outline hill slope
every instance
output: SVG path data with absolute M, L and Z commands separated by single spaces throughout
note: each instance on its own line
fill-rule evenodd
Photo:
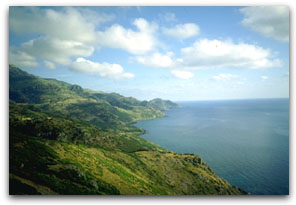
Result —
M 175 103 L 158 99 L 150 101 L 140 101 L 134 98 L 121 96 L 115 93 L 106 93 L 87 90 L 78 86 L 55 80 L 42 78 L 31 75 L 11 65 L 9 71 L 10 84 L 9 89 L 10 98 L 9 109 L 9 131 L 10 135 L 9 152 L 10 194 L 137 194 L 155 195 L 164 194 L 174 195 L 189 194 L 243 194 L 242 191 L 232 186 L 224 180 L 218 177 L 198 156 L 173 153 L 138 136 L 144 131 L 135 127 L 130 123 L 140 120 L 151 119 L 165 115 L 160 111 L 178 107 Z

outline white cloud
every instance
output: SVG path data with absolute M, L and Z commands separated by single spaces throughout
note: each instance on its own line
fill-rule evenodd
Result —
M 164 27 L 163 26 L 162 31 L 165 35 L 180 39 L 184 39 L 189 38 L 195 36 L 199 34 L 199 30 L 200 30 L 198 25 L 196 24 L 191 23 L 187 23 L 185 24 L 179 24 L 174 27 L 170 28 L 166 28 Z
M 133 78 L 136 76 L 132 73 L 123 73 L 122 76 L 122 78 Z
M 38 63 L 35 57 L 28 54 L 24 52 L 17 50 L 13 48 L 11 48 L 9 54 L 9 64 L 14 64 L 15 66 L 22 67 L 35 67 L 39 64 Z
M 101 12 L 96 9 L 96 10 L 89 9 L 84 7 L 77 7 L 75 8 L 80 14 L 87 22 L 97 26 L 101 26 L 103 24 L 107 22 L 109 22 L 115 19 L 116 17 L 114 14 L 106 13 Z
M 133 57 L 137 62 L 153 68 L 163 68 L 172 70 L 173 75 L 180 78 L 189 78 L 193 76 L 188 70 L 218 68 L 235 68 L 256 69 L 273 67 L 277 66 L 281 66 L 281 61 L 273 57 L 274 56 L 269 50 L 255 45 L 243 43 L 238 43 L 236 44 L 230 41 L 225 41 L 202 39 L 195 42 L 192 46 L 181 49 L 181 56 L 176 58 L 174 52 L 168 52 L 164 54 L 157 52 L 147 55 Z M 221 74 L 213 77 L 212 80 L 225 80 L 237 77 L 237 76 L 229 74 L 225 74 Z M 184 74 L 179 72 L 184 71 Z
M 233 79 L 238 77 L 236 75 L 228 74 L 220 73 L 222 74 L 217 75 L 212 77 L 213 80 L 218 81 L 223 81 Z
M 124 69 L 118 64 L 101 63 L 95 62 L 81 58 L 77 58 L 76 61 L 71 64 L 69 68 L 74 71 L 77 72 L 93 74 L 97 74 L 102 77 L 108 77 L 112 79 L 132 78 L 134 78 L 134 74 L 130 73 L 124 72 Z
M 240 9 L 240 12 L 244 14 L 244 18 L 242 22 L 243 25 L 267 37 L 270 37 L 278 40 L 285 41 L 289 41 L 289 8 L 286 6 L 254 6 L 252 7 L 247 7 Z
M 261 78 L 260 76 L 261 80 L 265 81 L 266 80 L 270 78 L 267 76 L 261 76 Z
M 28 41 L 28 42 L 23 43 L 19 49 L 24 52 L 30 55 L 52 61 L 56 63 L 64 65 L 68 65 L 72 62 L 71 57 L 80 56 L 89 56 L 93 53 L 94 49 L 93 47 L 85 45 L 82 42 L 76 41 L 61 40 L 56 38 L 43 37 L 45 38 L 40 38 Z
M 33 39 L 23 43 L 15 50 L 18 50 L 18 56 L 12 55 L 11 62 L 20 61 L 20 57 L 29 56 L 35 59 L 38 57 L 44 60 L 44 65 L 51 69 L 55 67 L 54 63 L 65 65 L 70 65 L 72 61 L 72 57 L 83 57 L 90 56 L 94 50 L 93 45 L 95 41 L 95 25 L 111 19 L 106 15 L 95 14 L 88 9 L 81 8 L 63 7 L 54 10 L 52 9 L 41 9 L 37 7 L 11 7 L 10 12 L 9 21 L 10 31 L 19 35 L 31 34 L 39 37 L 33 37 Z M 31 62 L 21 63 L 29 67 L 33 67 L 39 65 L 31 60 Z
M 92 12 L 88 9 L 77 8 L 69 7 L 63 7 L 57 10 L 49 9 L 41 9 L 37 7 L 10 7 L 9 24 L 10 31 L 20 34 L 34 33 L 44 35 L 63 40 L 72 41 L 76 41 L 86 43 L 94 42 L 96 37 L 95 32 L 95 25 L 107 21 L 112 18 L 105 14 L 99 14 Z
M 133 54 L 142 54 L 147 52 L 153 50 L 157 43 L 155 36 L 154 38 L 154 33 L 158 29 L 158 25 L 154 23 L 148 23 L 144 18 L 139 18 L 134 20 L 133 24 L 138 29 L 135 31 L 130 29 L 126 29 L 120 25 L 117 24 L 113 25 L 102 32 L 100 31 L 97 32 L 98 44 L 100 46 L 105 46 L 113 48 L 119 48 L 127 51 Z
M 44 64 L 47 68 L 51 69 L 55 69 L 56 67 L 54 63 L 46 60 L 44 60 Z
M 147 56 L 140 56 L 136 57 L 136 60 L 140 63 L 150 67 L 163 68 L 168 68 L 172 67 L 174 63 L 172 57 L 173 53 L 171 52 L 169 52 L 164 55 L 158 52 L 156 52 L 151 55 Z
M 113 48 L 120 48 L 135 54 L 142 54 L 148 51 L 153 50 L 157 43 L 154 37 L 154 33 L 158 28 L 157 24 L 148 22 L 143 18 L 136 19 L 133 23 L 137 30 L 126 29 L 119 25 L 114 25 L 101 32 L 96 30 L 98 25 L 111 20 L 115 16 L 94 12 L 93 10 L 84 8 L 62 7 L 54 9 L 31 7 L 10 7 L 10 17 L 9 15 L 10 32 L 20 35 L 32 34 L 32 40 L 23 43 L 10 54 L 10 62 L 21 67 L 33 67 L 38 65 L 37 59 L 42 60 L 44 65 L 49 69 L 53 69 L 59 64 L 64 66 L 68 66 L 73 70 L 87 73 L 88 72 L 96 73 L 103 77 L 107 77 L 115 79 L 126 78 L 133 78 L 135 74 L 123 72 L 123 68 L 119 64 L 99 63 L 93 62 L 83 59 L 93 54 L 95 47 L 107 46 Z M 73 58 L 81 59 L 78 61 L 73 62 Z
M 244 68 L 255 69 L 273 67 L 282 65 L 279 59 L 274 59 L 271 54 L 269 50 L 263 48 L 252 44 L 240 43 L 236 44 L 230 41 L 210 40 L 206 39 L 202 39 L 195 42 L 192 46 L 181 49 L 182 56 L 183 66 L 188 67 L 192 69 L 204 68 L 219 67 L 225 67 Z
M 194 75 L 192 72 L 177 70 L 172 70 L 171 73 L 176 77 L 182 79 L 189 79 L 195 76 Z

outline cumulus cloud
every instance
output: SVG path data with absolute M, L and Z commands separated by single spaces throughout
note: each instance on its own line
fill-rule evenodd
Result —
M 189 79 L 195 76 L 194 75 L 192 72 L 180 70 L 172 70 L 171 73 L 176 77 L 182 79 Z
M 92 24 L 96 26 L 100 26 L 105 23 L 114 20 L 116 16 L 114 14 L 106 13 L 101 12 L 97 10 L 94 10 L 82 7 L 75 7 L 75 8 L 86 21 L 87 19 L 87 22 Z
M 20 34 L 32 33 L 41 34 L 61 39 L 72 40 L 86 42 L 93 41 L 95 40 L 94 25 L 86 21 L 76 9 L 68 7 L 63 8 L 60 12 L 52 9 L 40 9 L 37 7 L 26 7 L 22 8 L 16 7 L 11 7 L 10 12 L 9 26 L 11 31 Z
M 173 58 L 174 53 L 172 52 L 167 52 L 166 54 L 162 54 L 158 52 L 153 53 L 153 54 L 145 56 L 140 56 L 136 57 L 137 62 L 138 62 L 145 65 L 149 67 L 156 68 L 162 68 L 171 70 L 171 74 L 177 78 L 182 79 L 189 79 L 195 76 L 194 75 L 192 72 L 186 71 L 184 69 L 180 64 L 182 61 L 182 59 L 177 59 Z M 179 64 L 180 67 L 176 66 Z
M 111 26 L 104 31 L 98 31 L 97 34 L 98 42 L 97 42 L 99 46 L 105 46 L 113 48 L 119 48 L 127 51 L 133 54 L 141 54 L 145 53 L 154 49 L 157 44 L 156 39 L 153 34 L 158 29 L 158 25 L 154 23 L 150 23 L 143 18 L 139 18 L 134 20 L 133 24 L 138 30 L 126 29 L 120 25 L 116 24 Z
M 49 36 L 63 40 L 83 42 L 84 43 L 93 42 L 96 40 L 95 29 L 95 25 L 107 21 L 108 21 L 112 18 L 106 14 L 100 14 L 92 12 L 88 9 L 67 7 L 63 7 L 59 10 L 47 9 L 41 9 L 37 7 L 10 7 L 9 25 L 10 31 L 19 34 L 35 33 L 37 34 Z
M 150 67 L 161 68 L 168 68 L 172 67 L 174 63 L 172 58 L 173 54 L 172 52 L 169 52 L 165 54 L 162 54 L 158 52 L 156 52 L 151 55 L 145 56 L 137 56 L 136 59 L 139 63 L 143 64 Z
M 206 39 L 202 39 L 195 42 L 192 46 L 181 49 L 183 66 L 191 67 L 189 68 L 194 69 L 202 68 L 219 67 L 225 67 L 244 68 L 255 69 L 273 67 L 277 66 L 281 66 L 280 60 L 273 58 L 269 50 L 255 45 L 243 43 L 234 43 L 230 41 L 210 40 Z
M 164 54 L 157 52 L 147 55 L 137 56 L 133 58 L 137 60 L 136 61 L 149 67 L 169 69 L 174 76 L 178 78 L 187 79 L 194 77 L 193 73 L 189 72 L 191 70 L 200 69 L 223 68 L 235 68 L 254 69 L 258 69 L 281 66 L 281 61 L 273 56 L 275 55 L 269 50 L 255 45 L 243 43 L 234 43 L 230 40 L 226 41 L 203 39 L 197 41 L 191 46 L 181 49 L 181 56 L 177 56 L 172 52 L 168 52 Z M 211 78 L 213 80 L 220 81 L 232 79 L 238 76 L 223 73 Z
M 9 54 L 9 63 L 19 67 L 34 67 L 38 65 L 38 63 L 35 57 L 28 54 L 24 52 L 18 50 L 14 48 L 11 48 Z
M 51 69 L 55 68 L 55 63 L 63 65 L 70 65 L 73 57 L 84 57 L 89 56 L 94 52 L 94 47 L 92 46 L 96 39 L 95 30 L 95 25 L 103 22 L 106 15 L 101 18 L 88 10 L 81 8 L 64 7 L 56 10 L 50 9 L 41 9 L 37 7 L 11 7 L 9 19 L 10 31 L 19 35 L 31 34 L 33 39 L 23 43 L 15 50 L 18 50 L 17 56 L 12 55 L 11 60 L 12 64 L 27 65 L 27 67 L 33 67 L 39 65 L 33 62 L 32 58 L 36 59 L 38 57 L 44 60 L 44 65 Z M 24 59 L 24 56 L 31 56 L 31 62 L 20 63 L 20 58 Z
M 44 65 L 50 69 L 55 69 L 57 65 L 69 66 L 71 70 L 87 73 L 96 73 L 103 77 L 107 77 L 115 79 L 126 78 L 134 78 L 133 74 L 124 72 L 122 67 L 118 64 L 100 63 L 88 61 L 84 58 L 92 55 L 95 49 L 103 46 L 123 49 L 134 54 L 143 54 L 148 51 L 153 50 L 157 43 L 153 33 L 158 29 L 157 24 L 148 22 L 144 19 L 140 18 L 134 20 L 133 24 L 136 30 L 128 29 L 116 24 L 109 27 L 104 31 L 100 31 L 96 30 L 98 25 L 111 20 L 114 16 L 101 13 L 97 13 L 92 10 L 84 8 L 79 8 L 65 7 L 53 9 L 49 8 L 27 7 L 11 7 L 9 20 L 10 28 L 10 32 L 20 35 L 24 35 L 28 34 L 32 35 L 32 39 L 23 43 L 10 52 L 10 63 L 23 67 L 33 67 L 38 65 L 37 59 L 42 60 Z M 78 59 L 73 62 L 74 57 Z
M 121 65 L 117 64 L 101 63 L 95 62 L 82 58 L 78 58 L 70 65 L 70 69 L 76 72 L 87 73 L 92 74 L 96 74 L 102 77 L 107 77 L 113 79 L 132 78 L 134 78 L 134 74 L 126 72 L 124 72 L 124 70 Z
M 222 74 L 217 75 L 212 77 L 213 80 L 218 81 L 223 81 L 233 79 L 238 77 L 236 75 L 228 74 L 220 73 Z
M 184 39 L 189 38 L 195 36 L 199 34 L 199 30 L 200 30 L 198 25 L 196 24 L 191 23 L 188 23 L 184 24 L 179 24 L 174 27 L 170 28 L 163 27 L 162 30 L 162 31 L 165 35 L 180 39 Z
M 260 77 L 262 81 L 264 81 L 270 78 L 267 76 L 262 76 Z
M 133 59 L 140 63 L 150 67 L 170 69 L 171 73 L 177 78 L 186 79 L 192 78 L 195 75 L 187 70 L 192 69 L 222 67 L 248 68 L 253 69 L 281 66 L 280 60 L 276 59 L 270 51 L 259 46 L 243 43 L 235 43 L 228 41 L 202 39 L 197 41 L 192 45 L 181 49 L 180 56 L 175 57 L 174 53 L 170 52 L 165 52 L 161 53 L 157 51 L 161 44 L 157 39 L 157 32 L 161 31 L 165 35 L 181 39 L 185 39 L 199 34 L 199 28 L 197 24 L 179 24 L 172 27 L 162 27 L 159 29 L 157 24 L 153 22 L 149 22 L 142 18 L 137 18 L 132 22 L 133 28 L 127 28 L 117 24 L 110 25 L 103 30 L 96 26 L 115 18 L 111 15 L 105 15 L 88 9 L 71 7 L 53 9 L 49 8 L 27 7 L 23 8 L 17 7 L 11 7 L 9 21 L 10 31 L 18 35 L 23 35 L 32 36 L 32 40 L 23 43 L 18 47 L 10 50 L 9 62 L 21 67 L 33 67 L 38 65 L 38 61 L 42 62 L 48 69 L 54 69 L 59 65 L 67 66 L 72 70 L 77 72 L 97 74 L 102 77 L 106 77 L 114 79 L 127 78 L 133 78 L 134 74 L 125 72 L 119 64 L 101 63 L 85 60 L 98 48 L 105 47 L 121 49 L 135 55 Z M 164 18 L 171 23 L 176 20 L 174 13 L 166 13 Z M 248 10 L 250 8 L 245 8 L 241 10 L 245 15 L 247 19 L 254 19 Z M 253 20 L 244 20 L 244 25 L 249 26 Z
M 61 40 L 56 38 L 44 37 L 45 38 L 40 38 L 28 41 L 28 42 L 23 43 L 19 49 L 20 50 L 27 53 L 27 54 L 49 60 L 62 65 L 68 65 L 72 62 L 71 57 L 80 56 L 89 56 L 93 53 L 94 49 L 93 47 L 86 45 L 81 42 L 75 41 Z
M 240 9 L 240 13 L 244 14 L 244 18 L 242 22 L 243 25 L 267 37 L 268 37 L 283 41 L 289 41 L 289 8 L 286 6 L 256 6 L 252 7 L 247 7 Z

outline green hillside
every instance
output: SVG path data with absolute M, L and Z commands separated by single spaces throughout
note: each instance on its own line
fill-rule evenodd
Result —
M 13 66 L 9 66 L 9 186 L 10 194 L 102 194 L 163 195 L 204 194 L 243 194 L 246 193 L 232 186 L 213 172 L 200 157 L 194 155 L 174 153 L 138 136 L 144 131 L 132 125 L 134 121 L 152 119 L 164 116 L 163 110 L 178 108 L 177 104 L 159 99 L 148 101 L 140 101 L 131 97 L 125 97 L 115 93 L 106 93 L 84 89 L 79 86 L 51 79 L 45 79 L 31 75 Z

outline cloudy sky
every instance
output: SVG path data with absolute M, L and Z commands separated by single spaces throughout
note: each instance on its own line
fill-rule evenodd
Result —
M 42 77 L 53 78 L 71 83 L 79 84 L 83 87 L 108 92 L 116 92 L 126 96 L 133 96 L 141 100 L 159 97 L 178 101 L 183 100 L 199 100 L 289 97 L 289 7 L 276 7 L 10 7 L 9 14 L 9 63 L 13 64 L 28 72 Z

